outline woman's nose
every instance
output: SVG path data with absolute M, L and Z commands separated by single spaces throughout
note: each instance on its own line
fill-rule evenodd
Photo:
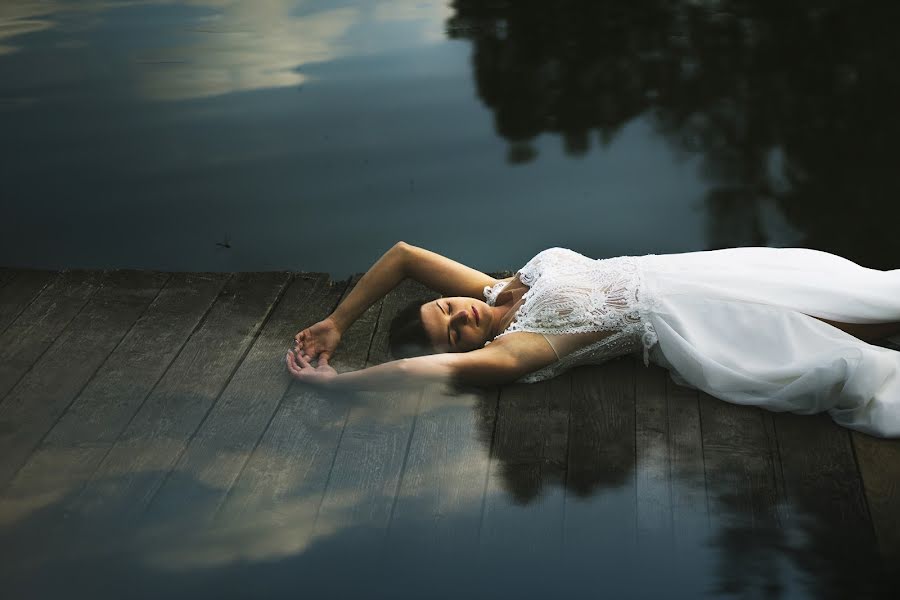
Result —
M 468 313 L 464 310 L 460 310 L 453 316 L 452 320 L 453 324 L 463 324 L 467 323 L 468 319 Z

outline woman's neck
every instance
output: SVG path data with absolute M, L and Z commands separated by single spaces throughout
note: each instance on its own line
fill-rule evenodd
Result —
M 507 328 L 512 319 L 511 313 L 528 288 L 515 280 L 498 295 L 495 305 L 491 307 L 492 313 L 492 329 L 490 333 L 492 339 Z
M 495 305 L 490 307 L 492 312 L 491 331 L 489 332 L 491 339 L 500 333 L 504 318 L 508 312 L 509 306 L 505 305 L 501 306 Z

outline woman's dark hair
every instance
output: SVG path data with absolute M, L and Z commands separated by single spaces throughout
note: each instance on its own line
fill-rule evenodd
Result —
M 421 318 L 421 306 L 431 300 L 417 299 L 407 305 L 392 319 L 389 332 L 389 347 L 391 355 L 396 359 L 433 354 L 435 350 L 428 336 Z

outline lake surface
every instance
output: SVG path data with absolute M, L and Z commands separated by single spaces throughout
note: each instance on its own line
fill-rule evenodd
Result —
M 892 2 L 861 6 L 848 1 L 789 7 L 777 2 L 501 2 L 329 1 L 55 2 L 8 0 L 0 6 L 0 164 L 3 215 L 0 225 L 0 265 L 231 271 L 284 269 L 329 272 L 338 277 L 364 270 L 397 239 L 426 247 L 484 270 L 515 269 L 544 247 L 567 246 L 593 257 L 700 250 L 741 245 L 808 246 L 841 254 L 871 267 L 896 268 L 899 262 L 897 156 L 900 40 L 892 27 L 900 13 Z

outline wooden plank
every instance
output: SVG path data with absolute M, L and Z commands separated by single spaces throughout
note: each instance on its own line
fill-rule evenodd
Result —
M 780 551 L 787 545 L 778 509 L 783 502 L 778 483 L 780 467 L 768 426 L 771 421 L 771 414 L 758 408 L 727 403 L 701 392 L 700 401 L 703 446 L 711 536 L 708 549 L 717 559 L 715 594 L 761 595 L 788 582 L 798 582 L 796 574 L 790 572 L 791 563 Z
M 0 284 L 0 333 L 4 332 L 7 328 L 48 284 L 52 280 L 60 275 L 50 271 L 25 270 L 17 271 L 8 270 L 6 284 Z
M 565 550 L 573 568 L 588 576 L 613 579 L 631 571 L 630 563 L 634 560 L 637 540 L 636 468 L 636 379 L 637 361 L 632 357 L 624 357 L 600 366 L 585 367 L 577 370 L 573 391 L 569 451 L 568 491 L 565 508 Z M 598 575 L 596 559 L 599 555 L 604 557 L 605 570 Z
M 383 542 L 398 489 L 418 408 L 422 395 L 422 389 L 378 393 L 366 393 L 350 410 L 316 520 L 314 536 L 340 529 L 352 529 L 359 533 L 358 544 Z M 417 282 L 406 280 L 385 298 L 366 364 L 370 366 L 390 360 L 388 337 L 391 320 L 402 308 L 415 299 L 434 299 L 437 295 Z
M 503 571 L 517 559 L 558 555 L 562 547 L 569 425 L 570 400 L 572 395 L 573 373 L 566 373 L 553 379 L 532 384 L 515 384 L 503 387 L 500 392 L 487 486 L 483 519 L 480 534 L 480 556 L 492 566 Z
M 682 551 L 706 545 L 710 531 L 703 444 L 700 418 L 699 393 L 696 389 L 679 386 L 667 375 L 666 380 L 667 412 L 668 416 L 673 539 L 676 556 L 682 556 Z M 684 553 L 685 560 L 690 560 L 690 554 Z
M 39 524 L 42 531 L 47 531 L 47 510 L 56 503 L 56 514 L 65 511 L 65 498 L 76 493 L 95 470 L 124 428 L 177 355 L 187 339 L 211 306 L 229 276 L 220 274 L 192 274 L 178 273 L 173 275 L 142 317 L 135 324 L 99 371 L 78 396 L 0 497 L 0 525 L 7 525 L 25 518 L 36 511 L 43 510 L 44 514 Z M 18 547 L 43 538 L 32 529 L 26 529 Z
M 673 523 L 671 490 L 670 439 L 668 405 L 666 391 L 668 375 L 664 370 L 655 367 L 637 376 L 635 384 L 635 428 L 636 468 L 635 472 L 637 535 L 639 544 L 647 548 L 660 548 L 671 554 L 674 537 L 672 531 Z
M 697 390 L 677 385 L 663 368 L 652 365 L 646 369 L 638 364 L 636 382 L 636 494 L 638 545 L 632 559 L 634 563 L 653 564 L 654 577 L 677 588 L 683 597 L 703 597 L 707 591 L 707 582 L 695 576 L 704 561 L 710 532 L 707 507 L 704 464 Z M 615 572 L 624 588 L 629 588 L 634 584 Z
M 187 524 L 197 527 L 211 518 L 225 497 L 262 435 L 292 381 L 283 361 L 276 360 L 285 354 L 301 324 L 314 323 L 328 316 L 335 307 L 346 287 L 346 283 L 334 285 L 326 274 L 297 276 L 284 294 L 252 347 L 169 476 L 152 499 L 144 520 L 152 523 L 157 532 L 167 529 L 179 531 Z
M 117 271 L 106 274 L 102 286 L 31 370 L 10 393 L 0 407 L 0 485 L 5 485 L 25 462 L 31 452 L 39 443 L 157 295 L 169 276 L 161 273 L 130 271 Z M 77 286 L 82 289 L 86 285 L 82 283 Z
M 775 459 L 767 434 L 765 421 L 771 416 L 757 408 L 731 404 L 702 393 L 700 397 L 700 408 L 703 425 L 702 431 L 709 506 L 712 518 L 751 526 L 774 527 L 777 523 L 776 506 L 779 500 L 776 486 Z
M 481 514 L 490 462 L 490 449 L 499 391 L 495 389 L 452 393 L 438 386 L 428 386 L 417 419 L 396 504 L 389 524 L 388 545 L 384 553 L 399 572 L 407 570 L 412 560 L 418 569 L 442 567 L 449 558 L 458 563 L 465 557 L 474 557 L 478 546 Z
M 788 540 L 803 540 L 791 549 L 803 559 L 797 561 L 813 588 L 812 595 L 818 598 L 836 594 L 846 597 L 872 597 L 883 590 L 884 576 L 858 470 L 856 464 L 849 432 L 833 423 L 827 415 L 804 416 L 783 413 L 774 415 L 786 495 L 790 506 L 788 522 L 783 525 L 792 533 Z
M 202 324 L 189 339 L 178 356 L 119 437 L 90 480 L 72 502 L 71 508 L 83 521 L 85 533 L 91 533 L 100 518 L 107 535 L 114 538 L 118 529 L 133 522 L 145 509 L 150 499 L 180 455 L 237 368 L 290 279 L 286 273 L 239 273 L 229 280 Z
M 483 585 L 480 581 L 495 581 L 496 569 L 479 555 L 479 536 L 499 392 L 498 388 L 449 391 L 440 386 L 427 386 L 417 418 L 396 502 L 392 512 L 385 546 L 378 549 L 381 559 L 375 562 L 372 579 L 379 582 L 379 594 L 402 596 L 411 589 L 428 589 L 436 581 L 441 581 L 442 591 L 457 596 L 449 589 L 466 593 Z M 448 566 L 456 576 L 448 580 Z
M 701 597 L 707 592 L 706 583 L 695 576 L 708 543 L 709 528 L 697 390 L 677 385 L 663 368 L 652 366 L 646 369 L 639 366 L 636 381 L 636 491 L 638 546 L 634 562 L 653 564 L 655 577 L 677 587 L 685 597 Z
M 900 575 L 892 567 L 900 564 L 900 440 L 879 439 L 859 432 L 852 432 L 851 436 L 856 458 L 864 487 L 865 497 L 877 540 L 880 555 L 884 566 L 894 572 L 890 576 L 895 589 L 900 589 Z
M 301 550 L 311 543 L 313 528 L 349 411 L 350 403 L 333 395 L 326 396 L 295 381 L 289 389 L 256 448 L 235 482 L 216 515 L 216 533 L 209 542 L 224 561 L 239 558 L 262 559 L 281 556 Z M 331 364 L 340 372 L 355 370 L 364 367 L 382 307 L 381 299 L 372 306 L 346 331 Z M 348 286 L 347 294 L 358 279 Z
M 103 275 L 95 271 L 67 271 L 54 278 L 0 335 L 0 402 L 56 339 L 99 288 Z M 35 284 L 23 292 L 33 291 Z

